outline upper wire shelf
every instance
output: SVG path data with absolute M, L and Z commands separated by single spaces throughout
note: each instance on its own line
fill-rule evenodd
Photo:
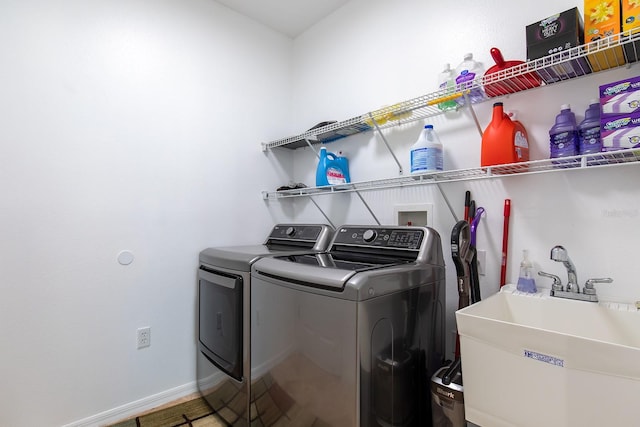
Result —
M 311 187 L 271 192 L 267 191 L 262 192 L 263 199 L 268 200 L 311 196 L 385 189 L 421 185 L 437 184 L 441 183 L 492 178 L 498 178 L 557 171 L 577 170 L 627 164 L 638 164 L 640 160 L 640 149 L 625 150 L 588 154 L 561 158 L 540 160 L 468 169 L 434 172 L 370 181 L 319 187 Z
M 622 66 L 638 61 L 640 57 L 640 33 L 623 32 L 592 42 L 476 78 L 474 81 L 448 89 L 444 89 L 373 111 L 360 116 L 314 128 L 301 134 L 261 144 L 263 151 L 279 147 L 294 149 L 317 143 L 326 143 L 352 135 L 376 129 L 383 129 L 405 124 L 445 113 L 443 102 L 454 100 L 463 100 L 458 105 L 468 102 L 475 104 L 481 103 L 497 97 L 564 81 L 580 76 Z M 472 98 L 465 96 L 475 89 L 482 89 L 483 96 Z

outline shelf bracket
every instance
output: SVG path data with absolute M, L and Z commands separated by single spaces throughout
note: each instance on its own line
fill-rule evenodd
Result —
M 377 122 L 374 118 L 371 112 L 368 112 L 369 116 L 375 128 L 382 139 L 388 150 L 394 159 L 399 169 L 399 175 L 403 175 L 403 170 L 402 166 L 389 144 L 381 130 Z
M 456 223 L 459 221 L 454 209 L 453 208 L 448 198 L 444 192 L 440 184 L 441 183 L 436 183 L 436 185 L 442 196 L 454 219 Z
M 479 123 L 479 121 L 476 114 L 470 99 L 468 95 L 468 91 L 465 91 L 463 95 L 465 100 L 466 105 L 467 104 L 475 123 L 481 137 L 483 136 L 483 131 Z
M 582 157 L 580 161 L 580 167 L 582 168 L 586 168 L 588 166 L 587 159 L 586 157 Z
M 365 207 L 373 218 L 377 225 L 382 225 L 378 219 L 370 207 L 361 194 L 358 190 L 354 189 L 355 194 L 358 196 Z M 314 197 L 308 196 L 309 198 L 316 207 L 328 222 L 335 230 L 335 226 L 323 210 L 313 198 Z
M 313 198 L 314 197 L 308 196 L 309 198 L 316 207 L 324 217 L 329 224 L 330 225 L 335 229 L 336 229 L 336 227 L 322 209 Z
M 359 191 L 354 189 L 355 194 L 359 197 L 361 201 L 369 212 L 370 214 L 373 218 L 377 225 L 381 225 L 380 221 L 378 219 L 368 204 L 364 199 Z
M 318 151 L 314 148 L 310 139 L 308 138 L 304 138 L 304 140 L 312 151 L 313 151 L 318 159 L 320 158 L 320 155 Z M 317 138 L 316 141 L 317 143 Z

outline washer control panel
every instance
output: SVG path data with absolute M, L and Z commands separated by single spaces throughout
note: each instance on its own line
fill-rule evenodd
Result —
M 416 250 L 420 248 L 424 235 L 424 230 L 420 228 L 400 227 L 357 227 L 345 226 L 338 229 L 333 243 L 342 245 L 365 246 L 369 246 L 393 249 L 409 249 Z

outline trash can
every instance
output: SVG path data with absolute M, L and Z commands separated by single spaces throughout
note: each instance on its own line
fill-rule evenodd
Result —
M 449 369 L 451 365 L 442 366 L 431 378 L 431 384 L 432 418 L 434 427 L 466 427 L 464 404 L 464 398 L 461 368 L 458 360 L 457 366 L 450 374 L 450 384 L 443 383 L 443 378 Z

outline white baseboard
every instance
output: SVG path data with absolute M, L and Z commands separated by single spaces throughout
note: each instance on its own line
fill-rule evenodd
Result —
M 198 382 L 194 381 L 162 392 L 103 412 L 62 426 L 63 427 L 98 427 L 117 422 L 186 396 L 193 393 L 198 392 Z M 259 377 L 264 374 L 287 358 L 293 350 L 292 348 L 287 348 L 269 360 L 259 365 L 253 367 L 251 374 L 253 378 Z M 219 383 L 221 378 L 227 377 L 222 372 L 219 372 L 207 378 L 201 379 L 200 386 L 201 390 Z
M 181 398 L 198 391 L 197 382 L 194 381 L 162 392 L 103 412 L 78 421 L 67 424 L 61 427 L 96 427 L 117 422 L 153 408 Z
M 230 378 L 221 371 L 217 371 L 208 377 L 199 379 L 196 383 L 199 389 L 204 391 L 215 388 L 217 386 L 225 379 Z

